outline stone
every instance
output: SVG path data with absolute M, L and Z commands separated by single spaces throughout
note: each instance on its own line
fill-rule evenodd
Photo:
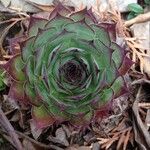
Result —
M 143 65 L 142 67 L 144 68 L 141 68 L 141 72 L 143 73 L 143 70 L 150 78 L 150 66 L 149 68 L 150 64 L 150 21 L 147 22 L 135 24 L 130 27 L 132 33 L 134 37 L 136 37 L 138 42 L 139 42 L 142 48 L 141 50 L 142 50 L 144 54 L 145 51 L 148 56 L 144 56 L 142 57 L 143 59 Z
M 149 51 L 146 52 L 150 55 L 150 25 L 150 21 L 148 22 L 140 23 L 132 25 L 130 28 L 133 35 L 135 37 L 139 40 L 139 42 L 142 46 L 143 47 L 146 49 L 149 49 Z
M 79 1 L 72 0 L 68 0 L 72 3 L 69 3 L 73 5 L 71 6 L 74 6 L 78 8 L 80 8 L 80 6 L 89 8 L 92 7 L 96 8 L 100 11 L 102 12 L 107 10 L 111 8 L 110 7 L 109 2 L 113 7 L 114 8 L 120 11 L 121 12 L 127 12 L 128 10 L 127 6 L 129 5 L 127 4 L 136 3 L 137 3 L 137 0 L 77 0 Z
M 93 143 L 92 150 L 100 150 L 100 145 L 97 141 L 96 143 Z
M 110 4 L 109 6 L 110 2 L 113 7 L 121 12 L 127 12 L 128 10 L 127 6 L 131 3 L 137 3 L 137 0 L 59 0 L 64 4 L 69 6 L 73 6 L 79 9 L 86 7 L 89 8 L 93 7 L 101 12 L 103 12 L 110 9 Z M 52 5 L 54 0 L 30 0 L 30 3 L 27 3 L 27 1 L 23 0 L 1 0 L 2 5 L 6 8 L 10 8 L 19 11 L 31 12 L 35 12 L 40 11 L 35 7 L 31 4 L 31 1 L 32 2 L 36 4 L 47 6 L 45 5 L 49 6 Z

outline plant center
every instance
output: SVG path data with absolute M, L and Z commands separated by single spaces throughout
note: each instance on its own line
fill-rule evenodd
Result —
M 81 63 L 74 60 L 71 60 L 67 62 L 59 69 L 60 71 L 60 76 L 63 76 L 63 78 L 65 81 L 66 82 L 72 85 L 76 85 L 75 86 L 79 85 L 82 81 L 85 74 L 85 68 L 83 68 L 83 65 Z
M 65 74 L 65 78 L 70 82 L 75 82 L 81 80 L 82 75 L 82 71 L 80 66 L 72 62 L 68 62 L 67 64 L 66 62 Z

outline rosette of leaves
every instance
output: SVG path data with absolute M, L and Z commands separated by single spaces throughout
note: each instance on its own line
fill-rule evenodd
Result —
M 8 62 L 4 67 L 7 72 L 10 76 L 12 80 L 9 93 L 9 96 L 20 101 L 28 104 L 32 106 L 32 116 L 38 127 L 45 127 L 52 124 L 56 121 L 68 121 L 73 124 L 80 125 L 88 124 L 93 120 L 97 118 L 98 113 L 104 105 L 108 103 L 113 99 L 121 95 L 127 91 L 125 82 L 123 77 L 132 64 L 132 62 L 126 55 L 125 50 L 116 43 L 115 35 L 116 33 L 114 24 L 106 23 L 98 23 L 91 10 L 84 9 L 78 12 L 72 13 L 72 10 L 59 4 L 50 15 L 49 19 L 35 18 L 31 16 L 27 37 L 29 38 L 20 44 L 21 52 L 17 54 L 11 59 Z

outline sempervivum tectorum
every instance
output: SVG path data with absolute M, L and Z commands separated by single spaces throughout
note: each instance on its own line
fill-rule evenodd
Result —
M 91 10 L 87 10 L 85 9 L 81 11 L 73 13 L 67 8 L 59 4 L 50 15 L 49 20 L 45 19 L 31 17 L 28 31 L 27 40 L 20 44 L 21 48 L 21 52 L 17 54 L 11 59 L 8 62 L 4 67 L 7 72 L 10 76 L 12 80 L 9 93 L 10 97 L 26 103 L 32 105 L 32 115 L 38 127 L 45 127 L 52 124 L 56 121 L 68 121 L 74 124 L 81 125 L 88 124 L 94 119 L 96 119 L 97 112 L 101 111 L 102 106 L 109 102 L 113 99 L 123 94 L 126 90 L 126 85 L 123 77 L 132 64 L 132 61 L 126 57 L 126 51 L 115 42 L 115 25 L 108 23 L 98 23 Z

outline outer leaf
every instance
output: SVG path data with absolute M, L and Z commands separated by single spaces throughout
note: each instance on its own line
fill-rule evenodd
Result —
M 112 55 L 112 59 L 113 59 L 115 63 L 117 68 L 119 69 L 121 65 L 123 62 L 124 56 L 125 58 L 125 53 L 124 49 L 120 47 L 120 46 L 115 43 L 112 42 L 110 47 L 114 50 L 113 54 Z
M 128 5 L 128 9 L 131 11 L 137 13 L 135 14 L 140 14 L 144 12 L 144 10 L 139 4 L 135 3 L 132 3 Z
M 114 98 L 118 97 L 128 92 L 127 87 L 123 78 L 124 77 L 120 77 L 118 78 L 117 78 L 111 87 L 112 88 L 114 92 L 114 96 L 116 96 Z
M 116 24 L 114 23 L 115 24 L 109 23 L 99 23 L 98 26 L 105 28 L 105 29 L 108 33 L 111 39 L 111 41 L 116 41 Z
M 75 116 L 71 119 L 71 121 L 72 125 L 76 127 L 84 126 L 84 127 L 89 124 L 90 120 L 91 122 L 94 114 L 95 113 L 91 110 L 85 114 L 81 115 L 83 114 Z
M 84 21 L 88 24 L 94 23 L 98 23 L 98 22 L 92 12 L 92 9 L 87 10 L 87 8 L 84 9 L 78 12 L 76 12 L 70 15 L 71 18 L 76 22 L 80 21 L 84 19 L 86 20 Z
M 24 102 L 25 104 L 29 104 L 28 103 L 27 99 L 25 99 L 24 87 L 24 83 L 14 82 L 11 84 L 10 90 L 8 96 L 9 97 L 15 100 L 17 100 L 21 102 Z
M 40 27 L 42 30 L 47 22 L 47 20 L 45 19 L 40 18 L 36 18 L 31 16 L 30 21 L 28 33 L 28 36 L 31 37 L 35 36 L 38 32 L 38 30 Z
M 91 26 L 95 33 L 95 38 L 93 38 L 102 42 L 102 43 L 109 47 L 111 43 L 110 38 L 108 33 L 105 29 L 105 28 L 100 27 L 96 25 L 91 25 Z
M 24 64 L 21 58 L 20 54 L 15 55 L 12 59 L 10 59 L 4 67 L 6 70 L 14 80 L 21 81 L 25 81 L 26 79 L 25 74 L 23 68 L 24 68 Z
M 52 117 L 50 113 L 46 108 L 44 105 L 42 105 L 38 107 L 33 107 L 32 110 L 32 115 L 37 126 L 37 128 L 44 128 L 53 124 L 56 120 Z
M 73 11 L 71 7 L 65 7 L 59 2 L 55 8 L 51 13 L 49 18 L 50 20 L 56 17 L 58 13 L 62 15 L 63 16 L 65 16 L 69 14 L 69 12 L 70 14 L 72 10 Z
M 119 74 L 122 75 L 124 75 L 130 68 L 134 63 L 134 62 L 130 60 L 127 56 L 125 56 L 122 64 L 119 70 Z
M 28 63 L 27 62 L 31 55 L 32 56 L 33 55 L 33 51 L 34 51 L 33 47 L 35 39 L 35 37 L 30 37 L 32 38 L 29 38 L 23 42 L 21 44 L 20 42 L 21 51 L 22 61 L 23 59 L 24 63 Z
M 150 5 L 150 0 L 144 0 L 145 4 Z
M 35 88 L 30 85 L 32 84 L 29 84 L 28 82 L 26 83 L 24 89 L 25 87 L 24 91 L 25 89 L 25 96 L 29 101 L 32 105 L 38 106 L 41 105 L 41 101 L 35 90 Z

